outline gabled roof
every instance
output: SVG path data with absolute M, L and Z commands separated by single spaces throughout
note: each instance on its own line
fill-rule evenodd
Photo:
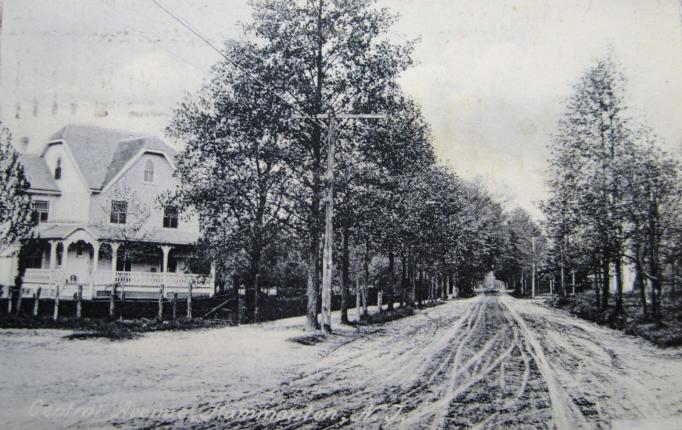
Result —
M 125 140 L 119 142 L 117 148 L 107 169 L 105 177 L 101 187 L 106 186 L 137 154 L 144 150 L 159 152 L 166 154 L 172 162 L 177 152 L 161 140 L 153 136 L 151 137 L 138 137 Z
M 140 151 L 147 150 L 162 152 L 172 161 L 177 152 L 167 144 L 158 138 L 145 136 L 129 132 L 82 125 L 67 125 L 50 137 L 50 142 L 63 141 L 68 148 L 85 180 L 89 189 L 100 190 L 109 183 Z
M 34 191 L 61 192 L 53 177 L 44 159 L 40 155 L 23 153 L 20 155 L 22 164 L 23 164 L 26 176 L 30 184 L 30 189 Z

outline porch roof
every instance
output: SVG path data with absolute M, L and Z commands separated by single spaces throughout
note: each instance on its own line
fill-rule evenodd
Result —
M 100 226 L 72 224 L 42 223 L 34 228 L 35 237 L 42 239 L 64 240 L 68 238 L 78 231 L 83 231 L 94 240 L 107 241 L 122 241 L 121 236 L 116 234 L 116 230 L 108 230 Z M 199 233 L 172 229 L 167 229 L 156 229 L 144 232 L 137 242 L 166 244 L 171 245 L 190 245 L 196 243 L 199 238 Z

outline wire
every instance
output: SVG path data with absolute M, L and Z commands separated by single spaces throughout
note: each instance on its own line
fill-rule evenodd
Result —
M 214 50 L 226 60 L 226 61 L 239 70 L 245 75 L 256 82 L 283 102 L 291 107 L 304 118 L 321 127 L 327 129 L 326 125 L 312 117 L 282 96 L 259 78 L 227 56 L 223 51 L 218 48 L 207 38 L 189 24 L 175 14 L 158 0 L 151 0 L 155 5 L 161 9 L 188 30 Z

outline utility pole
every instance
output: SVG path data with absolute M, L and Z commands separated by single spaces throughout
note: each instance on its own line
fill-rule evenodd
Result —
M 321 298 L 321 326 L 323 334 L 327 335 L 331 333 L 331 314 L 333 267 L 333 194 L 335 149 L 337 134 L 336 136 L 337 119 L 385 119 L 387 115 L 375 114 L 352 114 L 350 113 L 336 114 L 332 112 L 331 114 L 317 114 L 315 118 L 329 121 L 327 129 L 327 169 L 325 177 L 326 183 L 326 187 L 324 200 L 325 204 L 325 229 L 323 251 L 323 264 Z M 302 116 L 296 115 L 294 119 L 307 118 Z

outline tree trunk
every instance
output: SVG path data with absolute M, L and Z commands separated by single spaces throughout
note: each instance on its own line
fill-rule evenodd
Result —
M 82 285 L 78 285 L 77 299 L 76 304 L 76 319 L 81 319 L 82 313 L 82 303 L 83 289 Z
M 448 274 L 445 272 L 443 272 L 443 279 L 442 286 L 443 284 L 443 289 L 441 292 L 441 297 L 443 300 L 447 300 L 448 296 Z
M 622 271 L 622 260 L 619 255 L 615 260 L 615 269 L 616 289 L 615 306 L 614 313 L 619 314 L 623 312 L 623 294 Z
M 600 290 L 600 278 L 599 271 L 597 267 L 595 267 L 594 270 L 594 287 L 596 300 L 595 304 L 597 309 L 601 309 Z
M 602 262 L 602 290 L 601 305 L 602 309 L 607 309 L 608 305 L 608 300 L 610 293 L 610 266 L 609 268 L 610 263 L 609 259 L 605 256 Z
M 57 283 L 56 287 L 54 303 L 53 314 L 53 321 L 57 321 L 59 317 L 60 296 L 60 287 Z M 10 297 L 10 302 L 11 300 L 11 295 Z
M 109 298 L 109 318 L 113 320 L 115 317 L 115 302 L 117 290 L 117 285 L 115 282 L 112 286 L 112 289 L 111 294 Z
M 671 269 L 671 283 L 670 296 L 670 300 L 673 301 L 675 300 L 676 280 L 676 275 L 677 267 L 674 260 L 673 259 L 670 263 Z
M 256 273 L 253 279 L 254 284 L 254 313 L 253 320 L 254 318 L 254 323 L 258 323 L 260 319 L 259 304 L 259 285 L 258 281 L 259 279 L 259 275 L 260 274 Z
M 414 306 L 417 299 L 416 294 L 416 256 L 412 253 L 409 261 L 410 265 L 409 269 L 410 285 L 410 293 L 408 296 L 408 301 L 410 306 Z
M 349 248 L 349 228 L 346 222 L 343 228 L 342 263 L 341 292 L 341 324 L 349 324 L 348 314 L 349 296 L 349 285 L 350 281 L 349 276 L 349 267 L 350 263 Z
M 364 262 L 363 260 L 364 277 L 363 300 L 363 315 L 367 315 L 367 293 L 370 285 L 369 280 L 370 280 L 369 271 L 370 256 L 369 251 L 369 245 L 366 241 L 365 245 Z
M 567 297 L 567 292 L 565 274 L 565 268 L 563 260 L 563 256 L 562 254 L 561 260 L 560 273 L 561 293 L 563 297 Z
M 359 320 L 361 315 L 361 310 L 362 304 L 360 287 L 359 276 L 356 276 L 356 280 L 355 293 L 356 297 L 355 298 L 356 303 L 355 307 L 357 316 L 358 321 Z
M 654 204 L 650 209 L 649 238 L 649 271 L 651 284 L 652 300 L 652 318 L 658 323 L 661 318 L 661 304 L 662 272 L 660 266 L 659 259 L 658 220 L 658 207 Z
M 318 310 L 319 280 L 318 266 L 320 247 L 320 195 L 321 179 L 320 175 L 321 159 L 321 149 L 322 131 L 319 125 L 315 124 L 313 128 L 312 142 L 313 162 L 313 179 L 309 228 L 310 236 L 310 244 L 308 258 L 308 273 L 306 291 L 307 298 L 306 321 L 305 331 L 316 331 L 318 326 L 317 317 Z M 322 34 L 322 1 L 320 0 L 317 18 L 317 42 L 315 63 L 316 67 L 316 83 L 314 99 L 314 107 L 315 113 L 319 113 L 323 106 L 322 96 L 324 76 L 323 51 L 324 38 Z
M 395 290 L 395 273 L 394 275 L 395 257 L 393 251 L 389 252 L 388 285 L 389 283 L 387 294 L 387 310 L 392 311 L 393 309 L 394 294 L 393 293 Z
M 306 292 L 307 296 L 306 323 L 305 331 L 313 331 L 317 330 L 318 295 L 319 291 L 318 276 L 319 235 L 318 225 L 316 225 L 311 233 L 311 240 L 308 258 L 307 287 Z M 319 199 L 317 204 L 319 207 Z
M 640 294 L 640 300 L 642 308 L 642 314 L 645 321 L 648 317 L 647 303 L 646 294 L 646 290 L 644 282 L 641 258 L 640 253 L 638 248 L 635 260 L 635 286 Z
M 424 286 L 424 272 L 423 270 L 419 270 L 419 281 L 417 281 L 417 285 L 415 289 L 415 292 L 417 296 L 417 303 L 420 307 L 424 304 L 422 300 L 423 298 L 424 292 L 423 294 Z M 416 269 L 416 261 L 415 263 L 415 271 Z
M 34 294 L 33 313 L 33 317 L 37 317 L 39 312 L 39 309 L 40 297 L 42 289 L 38 288 L 36 293 Z
M 157 319 L 160 321 L 164 320 L 163 319 L 163 306 L 164 290 L 164 286 L 163 283 L 160 287 L 159 293 L 158 304 L 158 308 Z
M 401 256 L 401 292 L 400 307 L 404 307 L 406 301 L 407 291 L 408 280 L 407 279 L 407 265 L 406 256 L 404 251 Z
M 650 283 L 651 305 L 651 314 L 652 320 L 657 321 L 659 320 L 659 306 L 657 294 L 656 283 L 654 279 L 649 279 L 647 283 Z
M 189 283 L 188 294 L 186 304 L 186 317 L 187 319 L 191 319 L 193 318 L 192 313 L 192 300 L 194 281 L 190 281 Z

